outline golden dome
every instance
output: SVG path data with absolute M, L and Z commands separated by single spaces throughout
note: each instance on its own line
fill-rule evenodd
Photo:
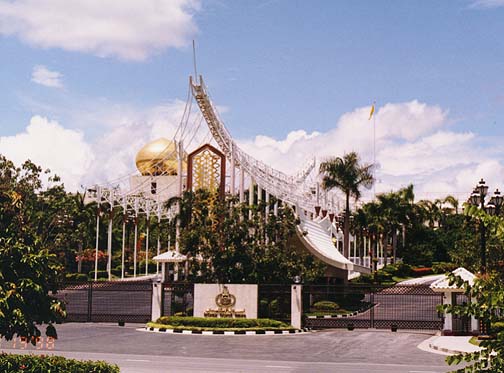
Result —
M 178 164 L 177 157 L 177 143 L 164 138 L 161 138 L 145 144 L 136 155 L 136 166 L 140 173 L 145 176 L 173 175 L 177 175 Z

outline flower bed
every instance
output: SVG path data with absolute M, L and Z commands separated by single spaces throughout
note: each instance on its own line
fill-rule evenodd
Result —
M 65 373 L 69 372 L 76 373 L 120 373 L 119 366 L 106 363 L 103 361 L 81 361 L 73 359 L 69 359 L 59 356 L 31 355 L 26 355 L 8 354 L 2 353 L 0 356 L 0 372 L 7 373 L 17 373 L 21 372 L 32 373 L 48 372 L 55 373 Z
M 285 323 L 279 321 L 268 319 L 247 319 L 225 318 L 212 318 L 192 317 L 164 316 L 153 322 L 146 324 L 150 328 L 186 330 L 203 331 L 213 331 L 217 330 L 228 331 L 246 331 L 275 330 L 294 330 L 293 327 Z

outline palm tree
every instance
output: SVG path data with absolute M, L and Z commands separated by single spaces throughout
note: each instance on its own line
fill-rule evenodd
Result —
M 323 190 L 330 190 L 336 187 L 345 194 L 346 202 L 346 206 L 344 216 L 344 248 L 343 252 L 345 257 L 349 257 L 349 235 L 350 197 L 352 197 L 357 201 L 361 196 L 360 187 L 370 188 L 374 182 L 372 171 L 373 164 L 368 164 L 360 165 L 357 153 L 352 152 L 340 157 L 335 157 L 331 158 L 326 161 L 321 163 L 319 171 L 323 175 L 322 186 Z
M 445 212 L 449 213 L 453 212 L 457 215 L 458 213 L 459 203 L 458 199 L 453 196 L 449 195 L 443 200 L 444 204 L 446 204 L 451 205 L 451 209 L 450 207 L 445 207 Z

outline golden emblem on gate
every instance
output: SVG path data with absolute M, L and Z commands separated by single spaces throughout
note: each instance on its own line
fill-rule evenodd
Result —
M 222 293 L 218 294 L 215 299 L 216 305 L 224 309 L 230 309 L 234 306 L 236 302 L 236 298 L 234 295 L 230 294 L 228 289 L 227 286 L 223 286 L 223 290 Z

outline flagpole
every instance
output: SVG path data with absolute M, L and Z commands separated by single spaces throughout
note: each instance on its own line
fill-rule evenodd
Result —
M 373 184 L 373 187 L 374 199 L 376 199 L 376 113 L 373 112 L 373 177 L 375 180 Z M 376 109 L 376 101 L 374 101 L 373 104 L 374 112 Z

